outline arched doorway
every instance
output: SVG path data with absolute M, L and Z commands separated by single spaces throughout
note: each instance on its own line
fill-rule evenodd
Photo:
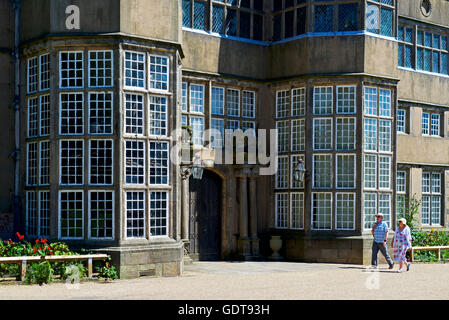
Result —
M 190 232 L 189 236 L 190 242 L 190 256 L 193 260 L 208 261 L 221 260 L 221 241 L 222 191 L 222 180 L 218 175 L 211 171 L 205 169 L 202 180 L 196 180 L 190 177 L 190 224 L 189 228 Z

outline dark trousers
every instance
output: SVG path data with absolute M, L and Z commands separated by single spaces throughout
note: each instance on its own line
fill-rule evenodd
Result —
M 388 263 L 390 266 L 394 263 L 389 254 L 387 248 L 388 250 L 387 246 L 382 243 L 378 243 L 374 241 L 373 240 L 372 253 L 372 265 L 377 267 L 378 251 L 380 251 L 386 259 Z

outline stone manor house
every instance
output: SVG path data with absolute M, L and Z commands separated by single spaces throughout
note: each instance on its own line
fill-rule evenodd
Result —
M 439 0 L 0 0 L 0 104 L 2 112 L 0 138 L 0 233 L 7 238 L 19 230 L 29 238 L 43 237 L 109 253 L 123 278 L 147 275 L 168 276 L 181 274 L 186 260 L 265 259 L 271 255 L 270 237 L 280 235 L 283 242 L 281 254 L 287 260 L 317 262 L 370 263 L 371 229 L 375 213 L 382 212 L 392 229 L 410 197 L 423 201 L 417 217 L 423 228 L 442 228 L 449 223 L 449 76 L 448 71 L 449 1 Z M 212 128 L 220 132 L 240 129 L 259 136 L 259 129 L 277 129 L 277 174 L 260 175 L 261 163 L 231 164 L 211 164 L 211 155 L 224 147 L 225 139 L 205 133 Z M 178 144 L 201 151 L 200 163 L 179 162 Z M 305 180 L 294 179 L 299 159 L 304 160 Z M 201 181 L 197 179 L 201 166 L 205 166 Z M 190 135 L 174 134 L 184 128 Z

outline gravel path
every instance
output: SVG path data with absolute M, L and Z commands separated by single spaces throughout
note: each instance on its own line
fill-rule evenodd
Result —
M 68 289 L 65 284 L 57 283 L 41 287 L 10 284 L 0 284 L 0 300 L 33 299 L 88 299 L 92 300 L 97 299 L 177 300 L 200 300 L 204 299 L 219 300 L 266 300 L 339 299 L 355 299 L 359 300 L 378 299 L 449 299 L 449 264 L 413 264 L 410 272 L 400 273 L 390 271 L 386 265 L 381 266 L 376 272 L 368 271 L 364 266 L 350 265 L 293 263 L 275 262 L 249 262 L 239 263 L 219 262 L 209 263 L 201 262 L 185 267 L 184 276 L 175 278 L 145 278 L 117 281 L 112 283 L 92 282 L 82 282 L 78 289 Z

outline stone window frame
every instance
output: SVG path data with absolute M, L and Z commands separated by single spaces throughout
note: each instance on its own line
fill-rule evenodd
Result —
M 290 192 L 290 210 L 289 229 L 294 230 L 305 230 L 305 192 Z M 299 214 L 294 214 L 298 212 L 295 210 L 299 210 Z M 294 205 L 295 203 L 299 206 Z M 297 218 L 294 217 L 299 217 L 299 219 Z
M 357 85 L 336 85 L 336 115 L 355 115 L 357 112 Z M 346 102 L 351 103 L 351 99 L 353 104 L 352 108 L 346 106 Z M 345 102 L 343 106 L 341 106 L 341 102 Z M 347 111 L 344 109 L 346 108 L 350 109 Z M 349 99 L 348 97 L 349 94 Z
M 290 90 L 279 90 L 277 91 L 276 92 L 276 119 L 280 119 L 289 117 L 290 101 Z
M 145 186 L 147 181 L 146 177 L 147 173 L 146 163 L 147 155 L 146 141 L 141 139 L 124 139 L 124 154 L 123 158 L 124 164 L 124 178 L 126 186 Z M 130 166 L 126 163 L 140 163 L 138 166 L 134 165 Z M 136 154 L 140 154 L 143 156 L 133 156 Z M 132 173 L 137 169 L 137 174 Z M 131 172 L 128 174 L 129 169 Z M 130 156 L 127 155 L 130 154 Z
M 336 132 L 335 145 L 335 150 L 340 152 L 341 151 L 355 151 L 357 147 L 357 117 L 338 117 L 337 115 L 336 120 L 335 128 Z M 350 138 L 352 141 L 353 148 L 339 148 L 339 145 L 351 144 Z M 353 121 L 353 130 L 350 129 L 350 121 Z M 348 139 L 349 142 L 345 142 L 344 139 Z M 339 129 L 341 126 L 342 130 L 340 132 Z M 350 133 L 352 132 L 352 138 Z M 345 134 L 348 133 L 348 135 Z
M 212 86 L 211 89 L 211 106 L 210 111 L 211 109 L 211 115 L 216 116 L 225 116 L 225 95 L 226 95 L 225 91 L 225 87 L 216 86 Z M 215 93 L 220 92 L 218 99 Z M 216 106 L 217 104 L 221 105 L 217 108 Z
M 211 143 L 212 147 L 215 148 L 221 149 L 224 145 L 225 129 L 225 119 L 221 118 L 211 117 L 211 121 L 210 126 L 211 130 L 215 130 L 220 131 L 221 137 L 220 135 L 220 139 L 216 139 L 215 135 L 211 135 L 211 139 L 214 138 L 214 139 Z M 217 126 L 216 123 L 221 123 L 221 125 Z
M 376 192 L 369 191 L 363 193 L 363 229 L 366 230 L 371 230 L 372 227 L 375 222 L 375 214 L 377 214 L 378 206 L 378 193 Z M 374 207 L 368 207 L 367 205 L 367 201 L 370 201 L 370 203 L 374 204 Z M 367 200 L 367 199 L 368 194 L 370 196 L 374 196 L 374 198 L 372 199 Z M 371 211 L 367 212 L 367 210 L 368 209 Z
M 392 189 L 392 173 L 391 169 L 392 163 L 392 157 L 388 155 L 379 154 L 378 157 L 378 189 L 382 191 L 391 191 Z M 382 164 L 385 159 L 388 159 L 388 165 L 390 169 L 388 172 L 388 175 L 383 174 L 386 170 L 382 168 Z
M 392 152 L 392 139 L 393 123 L 391 120 L 385 119 L 379 119 L 378 122 L 378 152 L 380 153 L 384 153 L 391 154 Z M 383 125 L 386 124 L 388 125 Z
M 334 117 L 314 117 L 313 120 L 313 151 L 332 151 L 334 143 Z M 317 138 L 316 133 L 326 132 L 325 140 L 323 144 L 321 142 L 317 142 Z M 330 129 L 330 131 L 326 130 L 319 130 L 325 126 Z M 324 124 L 321 122 L 327 122 Z M 323 138 L 322 136 L 320 140 Z
M 113 92 L 106 91 L 102 92 L 88 92 L 88 135 L 114 135 L 114 117 L 113 113 L 114 109 L 114 105 Z M 103 108 L 99 107 L 103 104 Z M 102 111 L 103 115 L 99 115 Z M 126 112 L 125 115 L 126 118 Z
M 148 159 L 151 164 L 148 169 L 148 184 L 152 187 L 170 187 L 170 176 L 171 172 L 170 167 L 170 144 L 168 141 L 154 140 L 150 140 L 148 147 Z M 156 158 L 152 156 L 152 153 L 156 154 Z M 152 178 L 156 180 L 156 182 L 152 182 Z M 166 179 L 166 183 L 162 183 L 164 179 Z M 159 174 L 155 174 L 160 171 L 162 172 Z M 166 170 L 165 174 L 161 173 Z M 154 163 L 158 163 L 157 167 Z M 157 183 L 160 179 L 161 183 Z M 162 147 L 163 144 L 166 147 Z M 152 172 L 153 169 L 155 173 Z M 155 146 L 153 149 L 153 145 Z M 164 166 L 164 162 L 166 163 Z
M 397 133 L 406 134 L 408 133 L 408 114 L 407 109 L 399 107 L 397 111 L 397 124 L 396 122 Z M 403 111 L 403 115 L 398 114 Z
M 290 178 L 289 174 L 290 170 L 290 158 L 287 154 L 283 156 L 278 156 L 278 169 L 275 176 L 275 189 L 278 190 L 288 190 L 289 188 L 290 182 L 289 184 Z
M 416 33 L 416 37 L 415 44 L 416 50 L 415 54 L 416 58 L 416 64 L 415 69 L 419 71 L 432 72 L 430 73 L 447 75 L 449 70 L 448 68 L 449 62 L 448 34 L 434 29 L 426 28 L 427 27 L 422 28 L 418 27 Z M 430 52 L 430 70 L 426 70 L 426 52 Z M 434 56 L 436 53 L 438 56 L 438 70 L 434 72 Z M 446 59 L 446 73 L 442 72 L 442 63 L 444 56 Z M 426 34 L 430 34 L 430 45 L 426 44 Z M 435 47 L 434 41 L 436 35 L 438 38 L 438 47 L 439 48 Z M 442 39 L 445 39 L 446 49 L 442 46 Z
M 169 92 L 170 86 L 170 60 L 169 56 L 149 53 L 148 56 L 148 82 L 149 80 L 148 88 L 154 92 L 166 93 Z M 164 80 L 164 76 L 166 77 Z
M 145 113 L 146 105 L 145 100 L 145 95 L 140 93 L 131 93 L 125 92 L 123 96 L 124 96 L 124 107 L 125 111 L 124 120 L 124 136 L 136 137 L 144 137 L 146 129 Z M 135 117 L 132 117 L 133 114 L 139 114 Z M 132 132 L 128 132 L 129 129 Z
M 444 198 L 443 193 L 443 183 L 444 175 L 442 172 L 438 171 L 423 170 L 422 177 L 422 208 L 421 225 L 426 226 L 443 226 L 443 202 Z M 434 217 L 434 200 L 436 197 L 439 201 L 438 210 L 438 222 Z M 428 203 L 429 209 L 428 215 L 428 219 L 429 223 L 423 223 L 424 215 L 423 213 L 426 203 Z M 439 184 L 439 191 L 436 191 L 435 188 L 436 184 L 434 184 L 434 176 L 438 176 Z M 424 182 L 427 175 L 428 177 L 429 184 L 427 189 Z M 424 200 L 428 198 L 428 201 Z
M 150 235 L 150 238 L 154 239 L 157 238 L 165 238 L 169 237 L 170 216 L 169 215 L 170 195 L 170 191 L 156 190 L 151 190 L 149 193 L 149 197 L 148 201 L 149 201 L 148 215 Z M 158 203 L 165 202 L 165 216 L 163 217 L 152 217 L 152 210 L 159 209 L 155 211 L 163 210 L 160 208 L 155 208 L 154 201 L 157 201 Z M 165 233 L 153 235 L 153 229 L 165 229 Z M 153 194 L 158 194 L 165 195 L 165 199 L 153 199 Z M 165 220 L 165 225 L 157 226 L 153 226 L 153 223 L 156 219 L 156 225 L 158 221 Z
M 38 193 L 35 191 L 26 191 L 25 195 L 26 199 L 25 212 L 26 212 L 25 219 L 26 219 L 25 224 L 25 228 L 27 236 L 32 237 L 37 236 L 39 232 L 38 228 L 39 222 L 39 212 L 38 205 L 39 207 L 38 198 Z
M 365 23 L 367 32 L 378 34 L 382 36 L 391 37 L 396 37 L 396 31 L 395 33 L 396 27 L 395 17 L 396 11 L 396 0 L 390 0 L 392 4 L 385 3 L 378 0 L 366 0 L 366 6 Z M 377 27 L 376 31 L 369 30 L 367 26 L 368 24 L 367 20 L 366 15 L 370 6 L 378 8 L 378 16 Z M 387 10 L 391 11 L 392 19 L 391 31 L 391 35 L 383 34 L 382 31 L 382 25 L 384 25 L 382 18 L 382 10 Z
M 31 97 L 27 99 L 27 138 L 33 138 L 38 137 L 40 133 L 39 122 L 39 102 L 40 98 L 38 97 Z
M 276 192 L 275 195 L 275 228 L 278 229 L 288 229 L 289 211 L 289 193 L 287 192 Z M 284 206 L 280 207 L 280 201 L 283 201 Z M 282 216 L 281 218 L 280 211 L 281 207 L 285 212 L 281 212 Z M 282 222 L 282 224 L 279 223 Z
M 384 215 L 384 220 L 390 230 L 391 226 L 392 215 L 393 197 L 392 193 L 384 192 L 379 192 L 378 195 L 378 209 L 379 213 L 383 213 Z M 388 208 L 387 207 L 383 207 L 382 208 L 381 203 L 387 200 L 382 200 L 382 197 L 384 197 L 388 196 Z M 388 209 L 388 211 L 389 212 L 387 212 L 383 210 Z
M 357 185 L 357 174 L 356 170 L 357 160 L 357 155 L 354 153 L 337 153 L 335 156 L 335 188 L 338 190 L 355 190 Z M 339 158 L 341 157 L 348 157 L 348 158 L 352 157 L 353 159 L 353 167 L 352 182 L 353 186 L 339 186 L 339 176 L 341 176 L 338 171 L 339 169 Z M 349 182 L 349 180 L 345 179 L 344 180 L 344 181 Z
M 147 53 L 142 51 L 124 50 L 123 53 L 123 75 L 124 73 L 123 85 L 125 90 L 136 90 L 141 91 L 147 89 Z M 126 65 L 128 61 L 132 64 L 135 63 L 141 67 L 136 69 L 134 68 L 127 68 Z M 142 72 L 143 78 L 139 77 L 140 76 L 135 77 L 131 76 L 134 71 L 138 74 Z M 131 72 L 129 77 L 126 76 L 127 70 L 130 70 Z M 130 81 L 130 85 L 126 84 L 129 79 Z M 133 85 L 133 81 L 137 83 L 137 85 Z M 142 84 L 142 86 L 139 85 L 140 81 Z M 130 57 L 126 57 L 129 53 Z M 138 57 L 142 57 L 141 61 Z M 135 60 L 133 55 L 135 55 Z M 138 69 L 140 68 L 143 70 Z
M 254 91 L 246 90 L 242 90 L 241 93 L 241 107 L 242 111 L 241 112 L 241 117 L 247 119 L 255 119 L 256 117 L 256 92 Z M 249 95 L 250 96 L 245 98 L 245 95 Z
M 50 54 L 48 53 L 44 53 L 39 56 L 39 92 L 43 92 L 51 90 L 50 89 L 50 70 L 51 64 L 50 66 L 51 61 Z
M 332 231 L 333 219 L 333 192 L 312 192 L 311 201 L 311 230 L 314 231 Z M 329 201 L 330 205 L 329 207 L 324 207 L 324 209 L 329 209 L 329 213 L 323 216 L 325 216 L 329 215 L 330 219 L 329 223 L 329 227 L 314 227 L 314 223 L 325 223 L 319 220 L 315 220 L 315 215 L 318 218 L 323 215 L 318 214 L 314 215 L 314 209 L 316 208 L 314 205 L 315 200 L 313 196 L 318 195 L 330 196 L 330 199 L 325 199 L 322 201 Z M 319 198 L 317 201 L 321 201 Z
M 335 195 L 335 230 L 342 231 L 355 231 L 355 227 L 356 207 L 356 193 L 354 192 L 336 192 Z M 353 197 L 352 201 L 353 205 L 352 210 L 353 208 L 352 221 L 346 221 L 348 220 L 341 221 L 342 215 L 338 213 L 339 206 L 338 203 L 342 201 L 351 201 L 347 199 L 345 199 L 339 200 L 339 196 L 351 196 Z M 346 227 L 342 227 L 341 225 L 347 226 L 346 225 L 349 224 L 353 226 Z
M 51 213 L 50 206 L 50 191 L 45 190 L 41 190 L 37 193 L 39 193 L 39 199 L 38 203 L 39 207 L 38 211 L 39 215 L 38 223 L 39 237 L 49 237 L 50 235 L 50 217 Z M 42 197 L 45 193 L 46 197 Z M 43 203 L 47 203 L 44 206 Z
M 421 134 L 422 136 L 431 137 L 441 137 L 443 136 L 442 131 L 442 123 L 441 119 L 443 118 L 444 119 L 443 115 L 439 112 L 437 112 L 429 110 L 423 110 L 421 118 Z M 438 122 L 436 125 L 437 129 L 434 128 L 435 124 L 433 123 L 433 119 L 434 115 L 438 117 Z M 428 117 L 427 121 L 428 123 L 426 125 L 425 116 L 426 114 Z M 439 132 L 436 135 L 435 132 Z
M 189 118 L 189 124 L 192 129 L 192 141 L 193 145 L 198 146 L 204 146 L 205 140 L 204 134 L 206 129 L 205 117 L 203 116 L 195 115 L 191 115 Z
M 85 207 L 84 201 L 85 199 L 84 190 L 68 190 L 62 189 L 58 191 L 58 199 L 59 197 L 58 206 L 58 239 L 65 240 L 83 240 L 85 232 L 84 227 L 84 221 L 85 219 L 84 214 L 85 210 L 84 205 Z M 77 229 L 81 229 L 81 236 L 77 237 L 78 236 L 62 236 L 62 221 L 63 223 L 62 214 L 63 212 L 62 203 L 63 205 L 62 195 L 66 193 L 67 195 L 74 194 L 81 194 L 81 200 L 76 199 L 72 200 L 68 200 L 75 203 L 79 202 L 81 204 L 81 208 L 75 208 L 80 213 L 81 219 L 74 219 L 76 225 L 76 221 L 81 220 L 81 228 L 74 228 Z M 70 231 L 69 225 L 66 231 Z M 72 219 L 66 219 L 69 220 L 74 220 Z
M 39 82 L 39 60 L 37 56 L 35 56 L 27 59 L 27 94 L 33 94 L 37 92 L 38 92 Z
M 27 159 L 26 164 L 26 186 L 31 187 L 38 186 L 38 179 L 39 181 L 38 172 L 38 164 L 39 158 L 38 160 L 39 150 L 39 143 L 37 142 L 30 142 L 26 144 Z
M 334 114 L 334 86 L 313 86 L 313 116 L 330 116 Z M 324 103 L 323 102 L 328 104 L 324 108 L 321 104 Z M 320 105 L 317 105 L 318 102 Z M 330 100 L 330 106 L 329 104 Z
M 89 50 L 88 53 L 88 88 L 110 88 L 114 87 L 114 54 L 113 50 Z M 98 76 L 98 71 L 101 70 L 104 72 L 104 76 Z M 103 62 L 103 68 L 98 68 L 98 62 Z M 106 62 L 110 62 L 110 68 L 106 68 Z M 103 86 L 98 84 L 100 78 L 103 82 Z M 99 58 L 98 55 L 103 52 L 103 58 Z M 96 76 L 94 78 L 92 72 L 96 72 Z M 94 79 L 96 81 L 96 85 L 92 84 Z M 106 53 L 110 55 L 110 58 L 106 57 Z M 95 67 L 92 65 L 95 64 Z
M 161 96 L 149 94 L 148 99 L 148 116 L 147 118 L 149 122 L 148 124 L 149 132 L 149 137 L 163 137 L 168 138 L 168 102 L 168 98 L 165 96 Z
M 239 1 L 231 0 L 224 1 L 208 0 L 184 0 L 182 4 L 183 8 L 183 28 L 198 30 L 214 34 L 225 36 L 259 41 L 263 41 L 264 19 L 263 4 L 262 7 L 256 5 L 256 0 L 251 3 L 249 7 L 240 5 Z M 204 20 L 198 25 L 196 24 L 195 15 L 195 2 L 200 3 L 204 6 L 204 10 L 202 13 L 204 16 Z M 244 36 L 242 26 L 242 15 L 249 15 L 249 37 Z M 227 25 L 232 22 L 230 19 L 231 15 L 227 13 L 231 11 L 235 13 L 233 16 L 235 20 L 233 25 L 235 26 L 235 32 L 228 32 Z M 220 9 L 222 14 L 215 14 L 215 8 Z M 186 20 L 184 13 L 187 11 L 189 15 Z M 215 19 L 219 19 L 217 24 L 215 24 Z M 256 19 L 261 19 L 257 25 Z M 262 29 L 257 29 L 258 24 Z M 216 28 L 221 26 L 221 31 Z M 187 21 L 189 25 L 185 25 Z
M 403 169 L 399 169 L 396 173 L 396 211 L 398 216 L 405 213 L 406 208 L 408 205 L 407 193 L 408 171 L 407 171 Z M 399 210 L 401 208 L 405 209 L 403 210 L 405 211 L 401 213 Z
M 293 173 L 297 166 L 299 158 L 300 159 L 304 160 L 303 161 L 304 166 L 306 167 L 306 158 L 304 153 L 300 153 L 296 154 L 291 154 L 290 156 L 291 158 L 290 163 L 291 161 L 290 168 L 291 172 Z M 297 182 L 294 178 L 293 174 L 289 174 L 291 182 L 290 185 L 290 189 L 295 190 L 304 190 L 305 186 L 305 182 Z
M 129 240 L 142 239 L 147 239 L 147 229 L 146 231 L 147 223 L 147 190 L 134 190 L 130 189 L 128 190 L 124 190 L 124 195 L 126 210 L 125 222 L 124 226 L 125 234 L 125 239 Z M 137 221 L 142 223 L 143 225 L 136 228 L 133 226 L 130 230 L 128 226 L 128 221 Z M 143 208 L 130 208 L 129 204 L 130 200 L 133 203 L 141 202 Z M 142 232 L 142 236 L 129 236 L 129 231 L 133 231 L 136 230 Z M 135 199 L 129 199 L 129 195 L 135 195 L 139 196 L 143 195 L 142 199 L 139 198 Z M 139 217 L 134 218 L 133 212 L 138 211 Z M 130 220 L 130 212 L 133 217 Z M 141 213 L 144 216 L 140 216 Z M 132 210 L 132 212 L 128 211 Z
M 85 145 L 85 141 L 81 139 L 60 139 L 59 142 L 59 187 L 78 186 L 84 186 L 84 167 Z M 67 164 L 69 159 L 73 159 L 78 163 L 74 166 L 66 165 L 64 167 L 64 161 L 63 144 L 68 143 L 66 147 L 68 152 L 71 149 L 72 152 L 77 152 L 81 151 L 82 153 L 81 157 L 71 157 L 67 156 Z M 64 177 L 64 172 L 63 168 L 75 168 L 76 175 L 71 172 L 67 172 L 65 179 L 71 178 L 75 178 L 74 182 L 68 181 L 67 183 L 63 183 Z M 76 143 L 76 148 L 74 149 L 70 143 Z M 82 143 L 79 146 L 78 143 Z
M 398 25 L 398 33 L 397 37 L 398 45 L 398 66 L 404 68 L 415 69 L 415 58 L 416 54 L 414 46 L 416 42 L 415 29 L 409 25 L 403 24 Z M 411 65 L 406 67 L 406 54 L 407 48 L 410 52 L 410 59 Z M 410 40 L 407 36 L 408 32 L 412 33 L 411 34 Z M 402 56 L 401 54 L 402 51 Z
M 306 148 L 305 130 L 306 126 L 306 122 L 305 118 L 296 118 L 291 120 L 291 152 L 304 152 Z
M 278 133 L 278 153 L 288 153 L 290 150 L 290 141 L 291 143 L 290 136 L 290 121 L 288 120 L 279 120 L 281 121 L 276 121 L 276 129 Z
M 241 120 L 235 119 L 226 119 L 226 123 L 225 130 L 239 130 L 241 128 L 240 121 Z
M 205 107 L 205 85 L 203 84 L 194 83 L 190 83 L 189 88 L 189 111 L 191 114 L 204 115 Z M 193 90 L 194 87 L 201 89 L 202 90 Z M 193 99 L 198 101 L 198 103 L 193 103 Z M 197 95 L 194 93 L 197 93 L 201 95 Z
M 88 170 L 88 178 L 89 186 L 113 186 L 114 182 L 114 139 L 89 139 Z M 100 162 L 100 164 L 94 165 L 94 160 L 101 161 L 102 159 L 102 166 Z M 103 157 L 99 157 L 99 151 L 103 152 Z M 92 156 L 95 151 L 98 157 Z M 93 172 L 96 167 L 96 174 Z M 97 144 L 97 147 L 95 148 L 94 144 Z M 102 183 L 98 181 L 104 181 Z M 96 178 L 94 182 L 95 176 Z
M 364 156 L 363 161 L 364 165 L 363 166 L 364 170 L 363 175 L 364 178 L 363 189 L 366 190 L 372 191 L 377 190 L 378 183 L 377 179 L 378 175 L 378 154 L 365 153 Z M 374 161 L 370 161 L 368 162 L 373 163 L 375 162 L 374 166 L 372 166 L 368 168 L 367 163 L 367 157 L 374 157 L 372 158 L 376 160 Z M 375 170 L 375 172 L 373 173 L 368 173 L 366 169 Z M 375 186 L 367 185 L 367 182 L 373 183 L 374 185 Z M 371 179 L 367 179 L 368 174 L 370 177 L 371 175 Z
M 40 104 L 39 113 L 39 123 L 40 129 L 39 127 L 40 136 L 43 137 L 50 136 L 51 128 L 51 109 L 50 94 L 44 94 L 39 97 L 39 106 Z
M 334 178 L 332 174 L 334 172 L 333 167 L 333 159 L 334 154 L 330 153 L 316 153 L 312 155 L 312 189 L 315 190 L 332 190 L 333 186 Z M 327 163 L 327 165 L 325 169 L 330 173 L 326 175 L 328 176 L 330 180 L 328 185 L 323 186 L 319 185 L 316 184 L 317 180 L 317 176 L 315 171 L 317 167 L 316 157 L 327 157 L 329 158 L 324 161 L 319 161 L 322 163 Z
M 83 92 L 59 92 L 59 119 L 58 132 L 59 136 L 84 136 L 85 128 L 84 129 L 85 103 L 85 98 Z M 63 102 L 63 97 L 67 97 L 67 100 Z M 72 120 L 76 120 L 75 124 Z
M 59 51 L 59 90 L 76 89 L 84 89 L 84 50 L 74 50 L 72 51 Z M 70 74 L 65 77 L 62 75 L 65 73 L 73 73 L 78 74 L 74 77 L 70 77 Z M 68 64 L 67 68 L 62 69 L 64 63 Z M 67 55 L 67 60 L 62 59 L 64 54 Z M 71 68 L 70 64 L 75 64 L 75 66 Z M 71 81 L 75 83 L 75 85 L 71 85 Z M 79 63 L 82 66 L 78 66 Z M 79 76 L 78 73 L 82 73 Z M 75 55 L 77 57 L 72 57 Z M 66 82 L 66 84 L 63 83 Z
M 88 240 L 113 240 L 115 232 L 115 190 L 89 190 L 88 193 Z M 104 230 L 107 235 L 109 229 L 111 236 L 97 237 L 93 236 L 93 222 L 92 224 L 93 219 L 92 214 L 93 216 L 93 210 L 92 206 L 93 202 L 92 196 L 95 192 L 99 194 L 103 193 L 104 195 L 108 194 L 112 195 L 110 199 L 100 200 L 102 199 L 97 199 L 99 203 L 101 201 L 105 202 L 110 202 L 111 206 L 109 210 L 111 215 L 110 219 L 105 218 L 103 219 L 97 219 L 97 234 L 100 229 L 98 226 L 98 221 L 103 221 L 105 224 Z M 111 223 L 111 228 L 106 228 L 106 223 L 109 219 Z M 106 217 L 107 213 L 105 212 L 101 212 L 102 208 L 98 208 L 99 212 L 97 213 L 103 213 Z
M 51 145 L 50 140 L 44 140 L 39 142 L 39 167 L 38 171 L 39 175 L 39 185 L 42 186 L 49 186 L 50 184 L 50 168 L 51 158 L 50 151 Z M 46 147 L 43 146 L 46 145 Z

